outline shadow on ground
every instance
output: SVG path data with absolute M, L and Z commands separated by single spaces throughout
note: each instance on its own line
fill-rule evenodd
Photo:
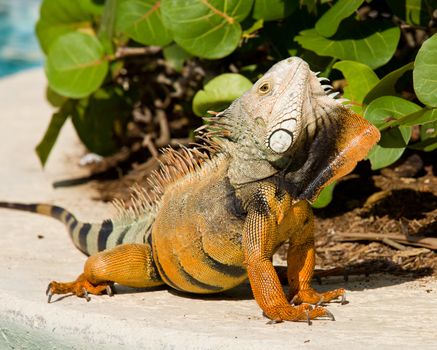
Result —
M 316 290 L 322 292 L 338 288 L 344 288 L 351 291 L 361 291 L 365 289 L 374 289 L 401 284 L 419 279 L 432 274 L 432 269 L 427 268 L 407 270 L 401 268 L 399 265 L 392 263 L 391 268 L 399 270 L 397 274 L 387 274 L 387 261 L 383 261 L 379 259 L 375 259 L 359 264 L 352 264 L 342 268 L 338 268 L 324 271 L 318 270 L 314 279 L 312 285 Z M 252 300 L 253 296 L 250 285 L 247 281 L 242 284 L 228 291 L 215 294 L 192 294 L 179 291 L 165 285 L 151 288 L 132 288 L 120 285 L 114 286 L 115 297 L 117 295 L 143 293 L 147 294 L 152 292 L 166 290 L 171 294 L 179 297 L 200 300 L 220 301 L 223 300 L 231 301 L 244 300 Z M 277 273 L 286 291 L 287 290 L 286 273 L 286 268 L 281 266 L 276 266 Z M 52 303 L 59 302 L 73 295 L 69 294 L 52 299 Z

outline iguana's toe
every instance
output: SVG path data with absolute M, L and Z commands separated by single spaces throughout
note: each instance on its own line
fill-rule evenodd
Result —
M 276 307 L 264 312 L 264 316 L 270 318 L 269 324 L 274 324 L 279 323 L 283 321 L 306 321 L 310 326 L 312 320 L 323 317 L 327 317 L 332 320 L 336 320 L 330 311 L 323 307 L 313 307 L 308 304 L 302 304 L 297 306 L 286 306 Z
M 54 281 L 50 282 L 47 288 L 46 293 L 48 297 L 48 303 L 50 303 L 53 295 L 58 294 L 72 294 L 78 297 L 84 298 L 88 301 L 92 300 L 89 295 L 90 294 L 99 295 L 105 292 L 112 297 L 113 293 L 111 287 L 111 283 L 107 282 L 103 282 L 98 284 L 99 285 L 94 285 L 90 282 L 81 274 L 75 281 L 63 283 Z
M 325 303 L 327 303 L 333 300 L 341 297 L 341 303 L 343 304 L 347 303 L 347 302 L 344 296 L 346 291 L 342 288 L 322 293 L 318 293 L 318 292 L 311 288 L 309 289 L 301 290 L 296 294 L 292 297 L 290 303 L 293 305 L 299 305 L 303 303 L 306 303 L 314 305 L 319 306 Z

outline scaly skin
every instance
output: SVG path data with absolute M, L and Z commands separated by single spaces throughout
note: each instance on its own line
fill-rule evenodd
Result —
M 134 287 L 153 287 L 164 283 L 173 288 L 190 293 L 216 293 L 235 287 L 248 277 L 255 299 L 267 317 L 275 322 L 284 320 L 297 321 L 325 317 L 334 318 L 330 312 L 319 305 L 344 295 L 344 288 L 319 294 L 309 285 L 314 272 L 315 253 L 313 232 L 314 228 L 313 215 L 309 204 L 324 187 L 351 171 L 359 160 L 363 159 L 379 138 L 379 132 L 368 122 L 325 93 L 318 78 L 300 58 L 290 58 L 275 65 L 247 92 L 214 118 L 209 126 L 211 158 L 207 158 L 195 150 L 167 151 L 167 164 L 151 179 L 156 188 L 150 197 L 140 190 L 136 190 L 134 210 L 123 212 L 121 218 L 97 224 L 81 223 L 65 209 L 49 205 L 35 204 L 0 203 L 0 207 L 31 211 L 55 217 L 65 223 L 76 246 L 89 256 L 82 273 L 75 281 L 66 283 L 50 282 L 48 289 L 49 301 L 52 295 L 70 293 L 89 299 L 88 294 L 111 293 L 111 284 L 116 283 Z M 274 253 L 285 241 L 289 241 L 287 276 L 290 287 L 288 297 L 284 292 L 271 260 Z

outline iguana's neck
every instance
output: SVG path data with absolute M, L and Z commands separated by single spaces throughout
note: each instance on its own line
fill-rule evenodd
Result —
M 238 188 L 247 184 L 262 180 L 270 177 L 279 172 L 279 170 L 274 168 L 263 156 L 258 149 L 244 145 L 238 144 L 228 141 L 224 142 L 224 150 L 230 157 L 228 172 L 228 175 L 231 185 Z
M 272 160 L 267 158 L 265 140 L 266 128 L 265 123 L 259 118 L 254 118 L 255 112 L 249 106 L 234 102 L 228 109 L 221 114 L 220 119 L 216 125 L 227 136 L 221 139 L 220 146 L 223 152 L 229 156 L 229 160 L 228 177 L 233 187 L 238 188 L 250 183 L 257 182 L 272 176 L 280 171 L 281 166 L 275 164 Z

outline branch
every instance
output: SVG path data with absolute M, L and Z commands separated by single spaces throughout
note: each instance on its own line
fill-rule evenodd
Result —
M 161 51 L 161 47 L 155 46 L 149 46 L 145 47 L 119 47 L 116 52 L 115 57 L 116 59 L 125 57 L 129 56 L 148 55 L 153 55 Z
M 338 241 L 357 241 L 361 240 L 376 241 L 380 241 L 386 243 L 392 241 L 402 244 L 423 247 L 434 250 L 437 250 L 437 238 L 421 236 L 408 236 L 401 234 L 395 234 L 387 233 L 389 234 L 367 233 L 352 233 L 338 232 Z M 396 247 L 399 249 L 401 247 Z

